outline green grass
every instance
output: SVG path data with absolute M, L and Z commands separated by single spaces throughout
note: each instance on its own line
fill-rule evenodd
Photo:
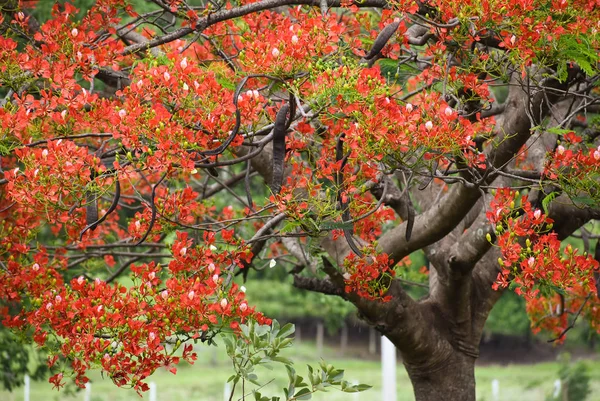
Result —
M 218 348 L 201 347 L 197 363 L 192 366 L 180 366 L 176 376 L 164 370 L 156 372 L 149 381 L 155 381 L 157 388 L 157 401 L 223 401 L 224 383 L 232 373 L 230 365 L 222 347 Z M 492 400 L 491 383 L 494 378 L 500 381 L 500 401 L 544 401 L 546 396 L 552 391 L 559 367 L 558 363 L 543 363 L 534 365 L 480 366 L 476 367 L 477 393 L 477 400 Z M 348 394 L 333 390 L 327 393 L 317 393 L 312 399 L 316 401 L 381 401 L 381 368 L 378 360 L 349 359 L 338 358 L 336 350 L 326 349 L 324 358 L 336 367 L 346 369 L 345 380 L 373 385 L 372 389 L 358 395 Z M 97 371 L 93 371 L 90 376 L 92 381 L 91 401 L 134 401 L 149 400 L 147 392 L 140 398 L 133 390 L 118 388 L 108 379 L 103 379 Z M 51 385 L 46 382 L 32 383 L 30 401 L 81 401 L 85 398 L 83 392 L 71 394 L 63 390 L 59 392 L 51 389 Z M 296 364 L 296 370 L 301 375 L 306 376 L 306 364 L 317 365 L 319 360 L 314 346 L 304 343 L 295 347 L 286 355 L 292 357 Z M 281 388 L 287 383 L 285 369 L 275 364 L 273 372 L 265 369 L 258 373 L 262 383 L 274 378 L 276 379 L 261 392 L 265 394 L 283 396 Z M 397 371 L 398 401 L 414 400 L 410 383 L 403 366 L 399 363 Z M 592 381 L 592 396 L 588 397 L 588 401 L 600 401 L 600 362 L 588 361 Z M 0 401 L 23 401 L 23 388 L 11 393 L 0 391 Z M 211 359 L 215 360 L 216 364 L 211 364 Z

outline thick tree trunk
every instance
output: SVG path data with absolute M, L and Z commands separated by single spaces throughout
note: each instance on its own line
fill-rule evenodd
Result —
M 475 358 L 464 355 L 457 352 L 448 360 L 440 366 L 423 369 L 405 363 L 409 376 L 413 385 L 416 401 L 436 401 L 440 400 L 449 401 L 476 401 L 474 368 Z

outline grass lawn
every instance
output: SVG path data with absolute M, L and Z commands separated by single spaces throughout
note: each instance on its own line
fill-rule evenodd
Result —
M 220 401 L 224 399 L 223 391 L 225 382 L 232 373 L 228 359 L 223 351 L 224 347 L 214 348 L 204 347 L 200 349 L 198 361 L 192 366 L 180 366 L 176 376 L 164 370 L 156 372 L 149 381 L 155 381 L 157 390 L 157 401 Z M 476 368 L 477 391 L 477 400 L 492 400 L 491 383 L 496 378 L 500 384 L 500 401 L 544 401 L 546 396 L 552 392 L 554 382 L 558 377 L 557 373 L 559 367 L 557 363 L 545 363 L 536 365 L 480 366 Z M 318 393 L 311 399 L 318 401 L 381 401 L 381 368 L 378 360 L 348 359 L 339 358 L 334 350 L 325 350 L 325 359 L 336 367 L 346 369 L 345 380 L 373 385 L 372 389 L 358 395 L 342 393 L 335 390 L 325 393 Z M 91 372 L 92 388 L 90 401 L 134 401 L 149 400 L 149 394 L 145 393 L 141 399 L 133 390 L 116 388 L 109 379 L 103 379 L 97 371 Z M 84 401 L 84 392 L 71 393 L 53 390 L 48 382 L 32 383 L 30 401 Z M 296 370 L 301 376 L 306 376 L 306 364 L 319 365 L 314 346 L 304 343 L 286 354 L 296 361 Z M 281 389 L 286 383 L 287 376 L 285 370 L 279 365 L 275 365 L 273 371 L 264 369 L 258 374 L 263 383 L 274 377 L 275 381 L 262 390 L 263 394 L 283 396 Z M 397 371 L 397 381 L 398 401 L 414 400 L 410 383 L 403 366 L 399 363 Z M 587 401 L 600 401 L 600 361 L 588 361 L 592 381 L 592 394 Z M 22 387 L 11 393 L 0 391 L 0 401 L 22 401 L 24 396 Z M 211 359 L 216 360 L 214 364 L 210 363 Z

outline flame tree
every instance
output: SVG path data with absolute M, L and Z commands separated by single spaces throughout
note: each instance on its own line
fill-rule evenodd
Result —
M 504 289 L 510 287 L 525 298 L 535 331 L 549 330 L 561 342 L 576 318 L 585 317 L 597 331 L 600 309 L 597 287 L 598 256 L 590 256 L 590 242 L 599 235 L 593 224 L 599 216 L 600 128 L 598 78 L 600 3 L 596 0 L 387 0 L 231 0 L 153 0 L 146 3 L 123 0 L 98 0 L 84 13 L 71 4 L 55 5 L 48 21 L 35 20 L 31 2 L 3 0 L 0 21 L 0 153 L 3 176 L 0 182 L 0 295 L 4 325 L 50 350 L 49 366 L 58 372 L 49 380 L 59 387 L 70 370 L 77 384 L 84 385 L 88 368 L 99 367 L 118 384 L 146 390 L 145 378 L 158 368 L 196 359 L 190 340 L 208 341 L 224 330 L 243 337 L 251 325 L 271 323 L 250 305 L 232 278 L 239 273 L 250 279 L 261 258 L 274 259 L 294 277 L 293 286 L 342 298 L 353 304 L 362 318 L 398 346 L 418 400 L 475 400 L 474 364 L 485 320 Z M 413 252 L 423 251 L 429 260 L 428 295 L 418 300 L 410 296 L 399 269 Z M 560 244 L 571 235 L 582 239 L 583 250 Z

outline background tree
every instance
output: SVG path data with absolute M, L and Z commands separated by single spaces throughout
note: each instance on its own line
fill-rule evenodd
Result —
M 595 232 L 593 222 L 598 216 L 598 64 L 600 5 L 595 1 L 517 1 L 309 0 L 213 1 L 155 0 L 145 3 L 122 0 L 96 0 L 86 13 L 69 4 L 55 5 L 48 21 L 39 20 L 14 0 L 1 1 L 0 76 L 2 95 L 0 149 L 4 178 L 0 182 L 0 288 L 5 326 L 23 332 L 52 353 L 48 364 L 59 372 L 49 380 L 59 387 L 68 366 L 81 386 L 90 367 L 100 367 L 118 384 L 145 390 L 144 379 L 157 368 L 195 359 L 189 340 L 209 341 L 222 330 L 247 335 L 241 323 L 269 321 L 250 306 L 232 276 L 254 277 L 251 271 L 275 264 L 294 275 L 294 286 L 340 297 L 355 305 L 361 317 L 398 346 L 418 399 L 475 400 L 474 365 L 484 324 L 502 289 L 510 285 L 525 298 L 535 329 L 550 329 L 560 342 L 576 317 L 586 316 L 597 331 L 600 311 L 596 283 L 598 262 L 587 253 Z M 410 254 L 423 249 L 430 263 L 428 294 L 417 301 L 405 288 L 411 284 L 397 273 Z M 561 248 L 561 241 L 573 234 L 582 237 L 585 249 Z

